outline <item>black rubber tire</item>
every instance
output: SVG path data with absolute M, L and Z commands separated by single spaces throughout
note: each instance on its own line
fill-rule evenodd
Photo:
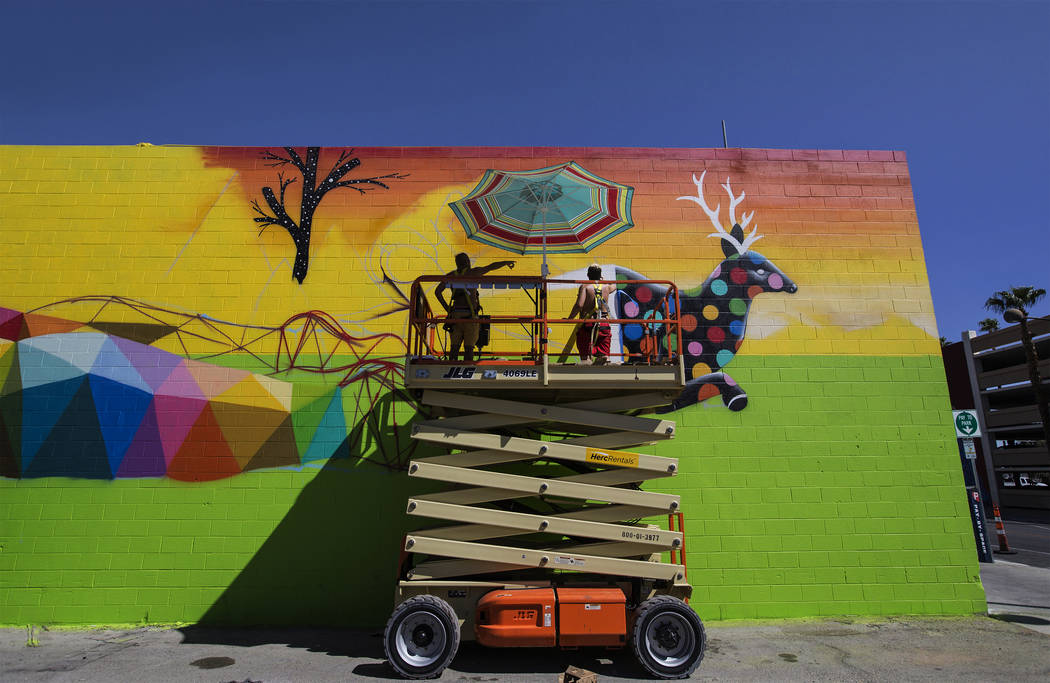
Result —
M 394 610 L 385 626 L 383 644 L 387 660 L 397 673 L 408 679 L 438 678 L 456 655 L 460 641 L 459 622 L 454 610 L 446 601 L 431 595 L 419 595 L 411 598 L 399 604 Z M 419 642 L 413 640 L 410 644 L 399 630 L 411 619 L 419 622 L 416 628 L 421 629 Z M 416 663 L 410 659 L 413 648 L 425 652 L 425 648 L 432 643 L 435 637 L 440 639 L 434 652 L 423 654 Z
M 680 679 L 689 677 L 701 663 L 706 647 L 706 634 L 699 616 L 683 601 L 672 596 L 662 595 L 647 600 L 640 605 L 634 614 L 630 631 L 630 644 L 636 659 L 647 672 L 660 679 Z

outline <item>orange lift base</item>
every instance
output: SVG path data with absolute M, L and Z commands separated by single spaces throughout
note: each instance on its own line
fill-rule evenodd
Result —
M 475 621 L 477 641 L 486 647 L 552 647 L 556 645 L 556 629 L 554 623 L 555 592 L 553 588 L 537 588 L 535 589 L 496 590 L 489 592 L 478 601 Z
M 621 647 L 626 644 L 626 596 L 620 588 L 557 588 L 558 634 L 558 644 L 562 647 L 596 646 Z
M 488 647 L 574 647 L 589 646 L 622 647 L 626 644 L 626 596 L 620 588 L 551 588 L 496 590 L 485 595 L 478 603 L 475 623 L 477 642 Z

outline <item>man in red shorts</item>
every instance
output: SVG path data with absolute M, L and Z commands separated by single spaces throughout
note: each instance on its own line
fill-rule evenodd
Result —
M 599 285 L 592 283 L 580 284 L 577 299 L 568 316 L 569 320 L 579 314 L 581 321 L 576 333 L 576 342 L 581 364 L 604 364 L 610 351 L 611 335 L 609 323 L 600 320 L 609 316 L 608 301 L 616 286 L 612 284 Z M 595 281 L 602 279 L 601 267 L 593 263 L 587 270 L 587 279 Z

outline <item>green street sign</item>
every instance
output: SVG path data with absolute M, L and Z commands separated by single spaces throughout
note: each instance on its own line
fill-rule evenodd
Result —
M 968 438 L 980 436 L 980 431 L 976 410 L 957 410 L 953 412 L 953 417 L 956 434 L 958 438 Z

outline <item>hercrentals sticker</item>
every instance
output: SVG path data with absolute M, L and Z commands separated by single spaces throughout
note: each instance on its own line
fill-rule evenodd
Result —
M 625 467 L 637 468 L 639 463 L 639 455 L 636 453 L 614 450 L 607 450 L 587 448 L 586 457 L 586 461 L 591 463 Z

